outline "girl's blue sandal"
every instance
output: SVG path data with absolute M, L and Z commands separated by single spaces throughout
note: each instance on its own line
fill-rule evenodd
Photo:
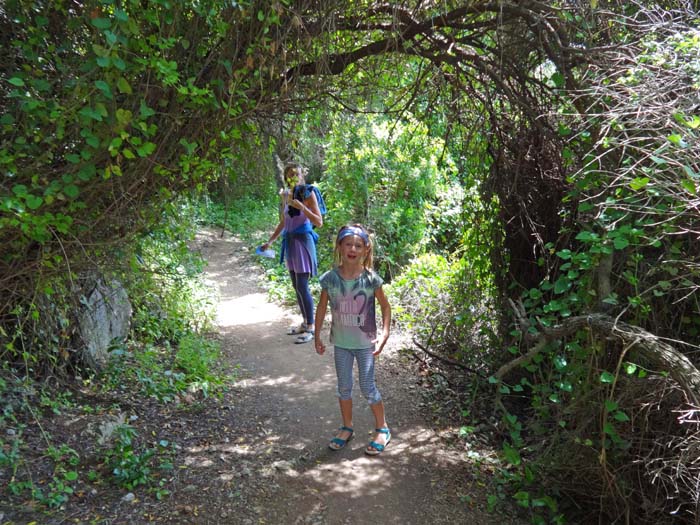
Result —
M 378 443 L 374 441 L 371 441 L 365 451 L 366 455 L 375 456 L 381 454 L 389 443 L 391 439 L 391 434 L 390 429 L 385 427 L 386 428 L 377 428 L 374 430 L 378 433 L 386 434 L 387 438 L 384 445 Z
M 338 437 L 333 438 L 330 442 L 328 446 L 331 450 L 336 451 L 340 450 L 345 447 L 348 442 L 352 439 L 354 432 L 352 428 L 344 426 L 340 426 L 339 432 L 346 431 L 350 433 L 347 439 L 342 439 Z

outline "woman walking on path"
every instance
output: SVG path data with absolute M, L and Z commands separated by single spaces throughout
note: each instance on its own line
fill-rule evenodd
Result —
M 369 403 L 375 419 L 375 436 L 364 451 L 369 455 L 377 455 L 383 452 L 392 437 L 386 422 L 383 401 L 375 383 L 374 365 L 376 356 L 382 352 L 390 333 L 391 309 L 382 288 L 383 280 L 372 270 L 373 246 L 369 234 L 363 226 L 357 224 L 341 227 L 336 239 L 334 254 L 335 267 L 321 276 L 320 281 L 322 290 L 315 319 L 315 349 L 321 356 L 326 350 L 320 336 L 329 301 L 332 315 L 331 340 L 334 345 L 334 359 L 338 383 L 337 392 L 343 424 L 328 446 L 333 450 L 341 450 L 353 436 L 352 393 L 354 360 L 358 363 L 360 390 Z M 382 333 L 377 335 L 375 308 L 375 298 L 379 302 L 382 316 Z
M 280 220 L 269 240 L 260 247 L 265 251 L 281 234 L 283 243 L 280 252 L 280 264 L 286 259 L 286 263 L 302 317 L 302 324 L 290 328 L 287 334 L 298 335 L 294 343 L 306 343 L 314 338 L 314 306 L 309 287 L 309 279 L 317 274 L 317 264 L 316 245 L 318 237 L 313 228 L 323 226 L 323 214 L 326 208 L 321 195 L 314 186 L 305 184 L 305 178 L 303 168 L 296 164 L 288 164 L 283 171 L 286 187 L 281 193 L 283 199 Z

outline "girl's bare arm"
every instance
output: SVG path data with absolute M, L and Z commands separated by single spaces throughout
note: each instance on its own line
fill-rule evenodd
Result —
M 315 339 L 315 347 L 317 354 L 322 355 L 325 351 L 325 346 L 322 341 L 321 336 L 321 331 L 322 331 L 327 309 L 328 299 L 328 294 L 326 290 L 322 290 L 316 310 L 314 327 Z
M 375 299 L 379 302 L 382 315 L 382 334 L 378 336 L 375 342 L 376 346 L 374 354 L 375 356 L 381 353 L 390 335 L 391 317 L 391 308 L 387 298 L 381 286 L 375 290 Z

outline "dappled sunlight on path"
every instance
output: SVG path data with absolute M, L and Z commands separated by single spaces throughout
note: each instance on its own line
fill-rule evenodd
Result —
M 384 397 L 392 438 L 384 453 L 372 458 L 363 452 L 374 435 L 374 418 L 356 383 L 353 394 L 355 436 L 342 451 L 333 452 L 327 446 L 340 424 L 332 350 L 318 357 L 311 344 L 294 344 L 294 338 L 285 334 L 289 325 L 298 320 L 293 311 L 271 304 L 257 283 L 261 271 L 247 249 L 233 237 L 219 238 L 215 231 L 201 233 L 198 241 L 209 264 L 206 271 L 210 284 L 217 288 L 220 299 L 216 320 L 223 355 L 240 366 L 225 417 L 225 426 L 232 432 L 202 439 L 187 450 L 187 466 L 212 479 L 211 502 L 219 516 L 238 518 L 221 523 L 320 524 L 363 524 L 518 523 L 489 515 L 485 510 L 485 496 L 474 494 L 480 485 L 480 469 L 466 462 L 465 450 L 446 448 L 435 431 L 427 426 L 419 411 L 416 388 L 409 384 L 411 376 L 402 372 L 403 364 L 391 340 L 377 367 L 378 386 Z
M 219 305 L 216 322 L 221 327 L 243 326 L 262 322 L 269 321 L 271 310 L 270 306 L 265 304 L 266 296 L 262 293 L 253 293 L 238 298 L 226 300 L 222 300 Z M 281 308 L 277 315 L 282 315 Z

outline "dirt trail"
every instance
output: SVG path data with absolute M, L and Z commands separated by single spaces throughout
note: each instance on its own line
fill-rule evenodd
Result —
M 213 435 L 201 446 L 191 448 L 190 468 L 195 470 L 189 482 L 183 480 L 180 516 L 195 523 L 286 524 L 463 524 L 519 523 L 511 517 L 486 513 L 485 474 L 466 461 L 465 451 L 445 448 L 436 432 L 428 426 L 419 409 L 419 390 L 397 351 L 396 341 L 387 348 L 378 363 L 377 378 L 386 406 L 393 439 L 382 456 L 368 457 L 363 452 L 374 426 L 372 415 L 358 388 L 354 395 L 356 436 L 343 451 L 333 452 L 326 445 L 340 423 L 331 351 L 318 357 L 311 343 L 298 345 L 284 332 L 298 318 L 291 312 L 270 303 L 258 282 L 262 273 L 246 246 L 231 236 L 220 237 L 220 231 L 206 230 L 198 236 L 197 245 L 208 262 L 207 277 L 220 293 L 217 322 L 222 350 L 231 362 L 240 364 L 239 379 L 219 415 L 199 414 L 204 419 L 216 417 L 226 431 L 217 444 Z M 211 480 L 203 502 L 197 478 Z
M 221 397 L 205 397 L 200 391 L 178 396 L 177 402 L 164 403 L 144 393 L 139 385 L 122 386 L 122 394 L 75 388 L 75 404 L 62 407 L 60 414 L 46 414 L 40 426 L 29 420 L 22 435 L 23 453 L 32 467 L 35 484 L 44 490 L 57 473 L 45 450 L 47 437 L 79 453 L 79 476 L 67 501 L 56 508 L 45 508 L 21 497 L 0 503 L 0 524 L 130 524 L 336 525 L 369 524 L 431 525 L 436 524 L 524 524 L 510 505 L 498 514 L 486 512 L 488 496 L 496 493 L 488 463 L 493 454 L 471 433 L 472 443 L 454 438 L 456 431 L 441 424 L 438 432 L 428 422 L 435 417 L 426 407 L 423 385 L 413 362 L 400 352 L 400 334 L 393 334 L 377 365 L 377 381 L 385 402 L 393 439 L 383 454 L 372 458 L 363 454 L 374 426 L 372 413 L 356 387 L 355 392 L 355 438 L 340 452 L 329 451 L 327 444 L 340 424 L 332 350 L 319 357 L 310 343 L 296 346 L 285 330 L 299 320 L 293 312 L 270 303 L 261 286 L 262 270 L 254 255 L 236 238 L 205 229 L 193 244 L 208 261 L 206 277 L 219 296 L 215 338 L 219 339 L 224 365 L 238 377 Z M 137 437 L 133 456 L 121 451 L 122 456 L 134 460 L 145 450 L 161 447 L 148 472 L 140 462 L 125 465 L 146 478 L 130 492 L 108 481 L 112 475 L 105 463 L 105 446 L 98 443 L 103 425 L 116 420 L 127 421 Z M 11 478 L 11 469 L 0 469 L 0 483 Z M 452 399 L 439 400 L 448 406 Z M 9 436 L 14 429 L 2 429 Z

